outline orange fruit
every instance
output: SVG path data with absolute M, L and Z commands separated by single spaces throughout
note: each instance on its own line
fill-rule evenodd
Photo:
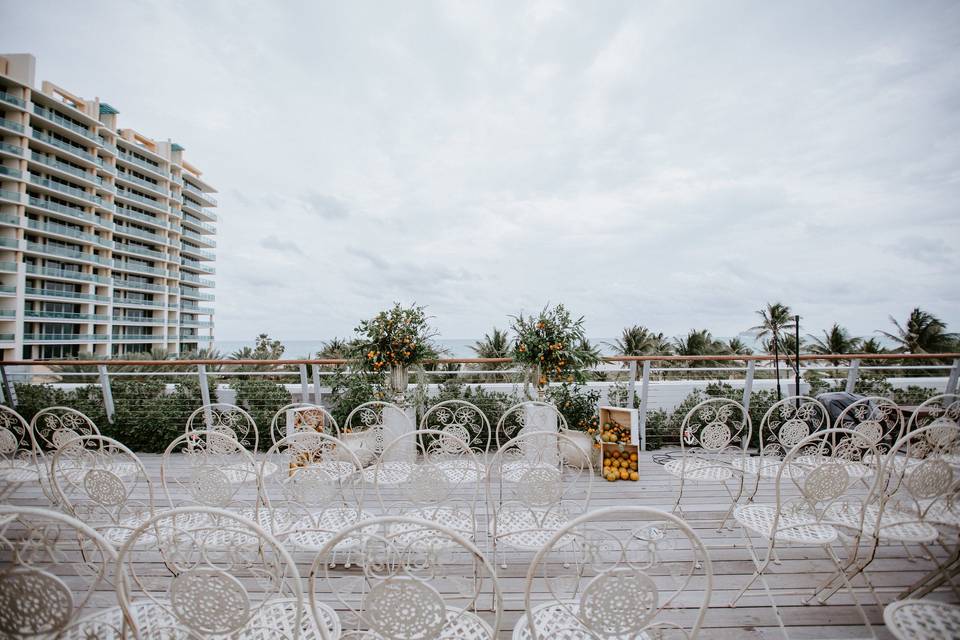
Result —
M 638 460 L 638 456 L 637 453 L 631 453 L 630 456 L 630 460 L 635 462 Z
M 621 470 L 619 474 L 620 479 L 625 480 L 629 479 L 629 473 L 625 470 Z
M 638 481 L 639 479 L 639 475 L 637 471 L 632 471 L 630 474 L 630 480 L 634 481 Z

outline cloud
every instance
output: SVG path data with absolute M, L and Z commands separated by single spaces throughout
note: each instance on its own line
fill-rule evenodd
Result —
M 828 4 L 815 13 L 798 4 L 768 3 L 743 12 L 727 4 L 605 3 L 600 7 L 566 2 L 397 4 L 251 3 L 238 13 L 229 2 L 54 3 L 41 1 L 5 5 L 0 35 L 7 51 L 35 51 L 40 76 L 85 97 L 102 96 L 121 111 L 120 125 L 184 144 L 187 156 L 220 191 L 216 288 L 217 338 L 242 340 L 265 330 L 284 339 L 318 339 L 349 333 L 358 321 L 397 300 L 427 304 L 442 336 L 477 337 L 515 313 L 559 301 L 586 318 L 588 332 L 602 338 L 636 322 L 673 335 L 706 326 L 717 336 L 733 336 L 755 323 L 755 309 L 780 299 L 802 315 L 804 332 L 815 333 L 836 321 L 863 335 L 922 305 L 956 328 L 960 321 L 955 244 L 960 237 L 960 81 L 960 5 L 953 3 L 848 2 Z M 47 18 L 54 7 L 60 22 L 95 26 L 114 37 L 90 42 L 83 29 L 64 31 Z M 152 24 L 151 30 L 130 31 L 128 24 Z

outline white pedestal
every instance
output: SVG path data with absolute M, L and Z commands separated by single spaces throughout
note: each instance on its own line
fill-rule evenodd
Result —
M 415 407 L 405 407 L 403 413 L 391 408 L 385 408 L 383 414 L 384 447 L 388 445 L 400 436 L 411 433 L 415 430 Z M 407 438 L 397 446 L 391 448 L 390 452 L 385 452 L 384 461 L 413 462 L 416 454 L 415 442 L 413 438 Z
M 524 435 L 537 432 L 543 432 L 550 435 L 527 437 L 526 442 L 527 449 L 526 455 L 529 461 L 550 465 L 556 465 L 559 461 L 559 453 L 557 447 L 557 438 L 552 435 L 558 433 L 558 422 L 556 413 L 552 407 L 540 405 L 527 405 L 524 409 L 524 426 L 520 433 Z

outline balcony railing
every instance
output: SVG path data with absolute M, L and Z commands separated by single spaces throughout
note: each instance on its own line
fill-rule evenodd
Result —
M 57 125 L 80 135 L 98 144 L 102 143 L 99 137 L 87 128 L 77 124 L 51 110 L 45 108 L 34 104 L 34 113 L 49 121 L 56 123 Z
M 62 235 L 109 247 L 112 242 L 102 237 L 80 231 L 68 226 L 54 223 L 41 223 L 31 219 L 26 219 L 26 227 L 34 230 Z
M 101 177 L 94 174 L 77 168 L 65 163 L 36 152 L 31 152 L 31 161 L 43 164 L 47 166 L 81 179 L 91 182 L 101 186 L 104 185 L 104 181 Z
M 160 194 L 165 197 L 169 196 L 169 191 L 159 184 L 142 179 L 129 173 L 117 171 L 117 179 L 126 181 L 148 189 Z
M 134 156 L 122 150 L 118 150 L 118 159 L 138 166 L 167 178 L 169 177 L 169 173 L 160 166 Z
M 6 128 L 13 131 L 20 133 L 24 133 L 24 126 L 21 124 L 12 120 L 0 118 L 0 127 Z
M 129 289 L 138 289 L 154 291 L 165 293 L 168 291 L 166 286 L 149 283 L 144 283 L 117 278 L 113 278 L 112 281 L 115 287 L 119 287 Z
M 8 143 L 4 142 L 0 142 L 0 150 L 13 155 L 22 156 L 24 155 L 24 148 Z
M 26 248 L 28 251 L 60 256 L 80 260 L 91 261 L 102 265 L 109 266 L 111 261 L 107 258 L 94 254 L 47 244 L 43 244 L 34 242 L 26 242 Z
M 103 199 L 96 195 L 88 192 L 82 189 L 63 184 L 47 179 L 31 175 L 30 182 L 35 185 L 50 189 L 88 201 L 101 206 L 107 206 L 107 204 Z
M 110 282 L 108 278 L 96 275 L 69 270 L 57 269 L 46 267 L 41 267 L 34 265 L 26 264 L 26 273 L 36 275 L 60 278 L 69 279 L 107 284 Z
M 0 101 L 6 102 L 17 106 L 26 109 L 26 101 L 18 97 L 6 92 L 0 91 Z
M 35 318 L 58 319 L 83 320 L 90 320 L 104 322 L 109 322 L 112 316 L 101 314 L 91 314 L 64 312 L 58 312 L 42 310 L 25 310 L 25 316 Z
M 103 166 L 103 161 L 82 147 L 73 145 L 62 141 L 54 137 L 39 131 L 35 130 L 31 133 L 33 138 L 79 157 L 98 166 Z
M 140 273 L 147 273 L 162 276 L 168 276 L 168 270 L 147 266 L 149 265 L 142 265 L 138 263 L 119 260 L 113 260 L 112 265 L 114 269 L 132 271 Z
M 106 334 L 57 334 L 35 333 L 26 333 L 24 336 L 24 341 L 46 341 L 57 342 L 80 341 L 108 341 L 111 337 Z
M 27 296 L 53 297 L 90 300 L 102 302 L 110 302 L 111 298 L 103 296 L 86 293 L 70 291 L 62 291 L 29 287 L 25 287 L 24 292 Z
M 98 216 L 86 212 L 81 209 L 64 205 L 32 196 L 28 197 L 28 205 L 67 215 L 105 226 L 107 226 L 105 222 Z
M 165 308 L 169 305 L 165 302 L 161 302 L 133 299 L 114 297 L 112 302 L 116 305 L 137 306 L 144 306 L 158 308 Z

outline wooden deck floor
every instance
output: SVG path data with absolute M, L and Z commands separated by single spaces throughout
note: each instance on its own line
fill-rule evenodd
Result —
M 684 502 L 685 518 L 708 546 L 714 565 L 714 588 L 711 607 L 706 616 L 703 638 L 750 640 L 783 637 L 766 595 L 757 582 L 735 609 L 727 606 L 733 595 L 750 577 L 753 567 L 740 530 L 717 532 L 717 525 L 730 501 L 721 485 L 691 485 Z M 807 547 L 778 547 L 781 561 L 767 576 L 792 638 L 863 638 L 869 635 L 849 597 L 840 592 L 826 605 L 802 605 L 802 596 L 828 575 L 833 566 L 820 549 Z M 639 482 L 607 482 L 598 477 L 593 482 L 592 508 L 625 505 L 642 505 L 668 510 L 672 508 L 677 483 L 654 459 L 666 452 L 641 453 Z M 870 574 L 885 603 L 892 601 L 901 590 L 916 581 L 932 567 L 928 560 L 910 560 L 902 546 L 880 546 Z M 509 566 L 499 574 L 505 607 L 500 637 L 509 638 L 514 624 L 523 612 L 524 579 L 531 556 L 511 554 Z M 7 499 L 8 503 L 33 506 L 49 506 L 36 485 L 22 487 Z M 703 592 L 690 591 L 679 600 L 673 620 L 690 620 L 695 612 L 694 605 Z M 864 604 L 879 638 L 890 638 L 882 624 L 882 613 L 875 604 Z M 160 455 L 143 455 L 144 464 L 159 490 Z M 772 483 L 764 481 L 756 499 L 761 502 L 772 501 Z M 95 599 L 99 606 L 111 606 L 116 603 L 112 593 L 105 591 Z M 953 601 L 953 593 L 942 589 L 929 597 Z M 632 529 L 631 522 L 618 521 L 610 523 L 612 528 L 628 531 Z M 309 558 L 297 556 L 303 575 L 309 573 Z M 164 575 L 163 567 L 155 553 L 150 561 L 157 563 L 157 576 Z M 861 602 L 872 603 L 872 599 L 864 592 Z M 160 491 L 157 504 L 164 503 Z M 251 487 L 251 506 L 254 495 Z

